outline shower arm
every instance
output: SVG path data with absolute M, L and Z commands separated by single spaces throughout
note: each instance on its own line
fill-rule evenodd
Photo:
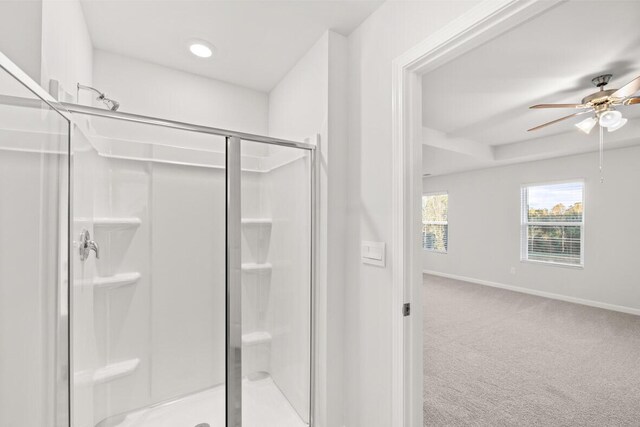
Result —
M 104 98 L 105 94 L 96 89 L 95 88 L 77 83 L 77 87 L 78 93 L 76 101 L 76 103 L 79 95 L 80 88 L 81 89 L 86 90 L 90 90 L 96 93 L 100 99 Z
M 110 110 L 115 111 L 118 109 L 120 104 L 117 101 L 107 98 L 105 94 L 93 87 L 84 85 L 77 83 L 77 91 L 76 102 L 79 103 L 79 94 L 80 90 L 88 90 L 92 91 L 98 95 L 96 99 L 105 103 Z

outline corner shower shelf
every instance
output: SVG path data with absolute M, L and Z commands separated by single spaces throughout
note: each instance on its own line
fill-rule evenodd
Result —
M 88 224 L 93 223 L 94 228 L 102 228 L 115 230 L 120 229 L 137 228 L 141 223 L 141 219 L 136 217 L 97 217 L 93 218 L 76 218 L 75 222 L 79 223 Z
M 94 219 L 94 228 L 99 227 L 115 229 L 120 229 L 135 228 L 141 225 L 141 219 L 136 217 L 99 217 Z
M 249 333 L 242 335 L 242 345 L 247 346 L 270 343 L 272 339 L 271 335 L 267 332 L 263 331 L 259 331 L 255 332 Z
M 83 286 L 91 286 L 97 289 L 111 289 L 133 284 L 134 284 L 141 278 L 141 274 L 138 272 L 131 272 L 127 273 L 121 273 L 105 277 L 98 277 L 88 280 L 79 281 L 78 285 Z
M 270 271 L 272 268 L 272 264 L 270 263 L 243 263 L 242 266 L 242 271 L 249 272 L 253 272 L 257 273 L 266 271 Z
M 136 358 L 110 364 L 96 370 L 93 374 L 92 379 L 94 384 L 100 384 L 120 378 L 131 374 L 139 367 L 140 359 Z
M 272 225 L 272 219 L 270 218 L 243 218 L 241 221 L 243 225 Z

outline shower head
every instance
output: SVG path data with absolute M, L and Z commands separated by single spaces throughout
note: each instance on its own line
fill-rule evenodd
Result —
M 79 83 L 77 85 L 78 93 L 80 89 L 86 90 L 90 90 L 94 92 L 99 95 L 95 99 L 102 102 L 106 105 L 109 110 L 113 111 L 117 111 L 120 105 L 120 103 L 112 99 L 106 97 L 104 93 L 92 87 L 83 85 Z
M 102 94 L 96 99 L 101 101 L 112 111 L 117 111 L 120 105 L 117 101 L 110 99 L 104 96 L 104 94 Z

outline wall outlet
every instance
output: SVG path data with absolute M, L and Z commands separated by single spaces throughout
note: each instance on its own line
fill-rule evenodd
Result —
M 516 269 L 513 265 L 510 269 L 510 274 L 515 275 L 516 273 Z

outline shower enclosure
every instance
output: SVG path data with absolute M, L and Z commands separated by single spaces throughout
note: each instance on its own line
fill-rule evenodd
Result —
M 0 53 L 0 419 L 0 424 L 45 427 L 305 426 L 313 425 L 313 226 L 315 153 L 313 145 L 77 105 L 57 102 Z

